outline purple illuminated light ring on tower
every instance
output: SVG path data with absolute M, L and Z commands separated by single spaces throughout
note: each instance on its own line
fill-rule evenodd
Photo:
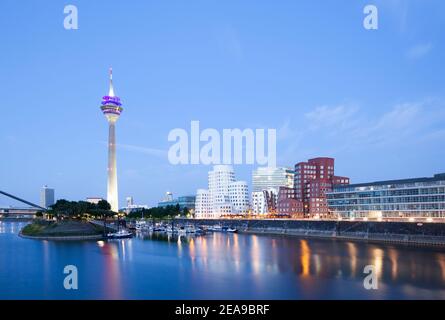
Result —
M 110 104 L 114 104 L 119 106 L 123 105 L 122 104 L 119 97 L 105 96 L 102 99 L 102 105 Z
M 123 109 L 110 108 L 108 109 L 103 109 L 103 113 L 106 114 L 111 114 L 120 115 L 122 110 Z

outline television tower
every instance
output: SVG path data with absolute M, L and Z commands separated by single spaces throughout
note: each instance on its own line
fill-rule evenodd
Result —
M 116 165 L 116 147 L 115 126 L 120 115 L 123 110 L 120 98 L 115 95 L 112 79 L 112 70 L 110 67 L 109 76 L 110 85 L 108 94 L 102 98 L 101 109 L 107 120 L 109 125 L 108 150 L 108 167 L 107 200 L 111 206 L 111 211 L 118 212 L 119 207 L 118 202 L 117 168 Z

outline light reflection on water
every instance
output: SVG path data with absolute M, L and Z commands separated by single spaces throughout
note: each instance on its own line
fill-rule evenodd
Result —
M 0 288 L 0 298 L 55 298 L 92 299 L 159 298 L 212 299 L 216 298 L 255 299 L 407 299 L 425 298 L 445 299 L 445 253 L 439 249 L 396 246 L 373 244 L 272 236 L 216 233 L 200 236 L 173 236 L 165 234 L 138 234 L 134 239 L 104 241 L 68 242 L 37 241 L 18 238 L 17 233 L 24 224 L 0 222 Z M 73 264 L 79 268 L 79 289 L 76 293 L 63 290 L 63 266 Z M 364 266 L 374 264 L 379 281 L 379 289 L 375 291 L 363 289 Z

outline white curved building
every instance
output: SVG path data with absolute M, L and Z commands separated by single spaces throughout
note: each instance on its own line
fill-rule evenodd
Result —
M 212 209 L 210 205 L 209 194 L 208 190 L 202 189 L 198 189 L 197 192 L 195 203 L 195 216 L 201 218 L 211 218 Z
M 232 182 L 229 186 L 229 201 L 233 207 L 233 212 L 231 213 L 238 214 L 247 214 L 249 209 L 249 197 L 248 186 L 247 182 L 243 181 Z
M 249 203 L 248 186 L 246 182 L 242 181 L 236 181 L 234 171 L 232 166 L 224 165 L 216 165 L 208 174 L 208 190 L 200 189 L 197 192 L 195 207 L 196 208 L 195 215 L 196 218 L 219 218 L 223 215 L 236 214 L 244 214 L 248 212 L 249 208 Z
M 257 192 L 252 192 L 252 213 L 256 215 L 263 215 L 268 213 L 267 210 L 267 205 L 265 197 L 263 191 L 255 191 Z

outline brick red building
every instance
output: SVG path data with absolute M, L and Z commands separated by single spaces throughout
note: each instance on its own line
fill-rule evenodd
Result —
M 321 157 L 319 158 L 310 159 L 306 162 L 300 162 L 295 165 L 295 171 L 296 171 L 294 180 L 296 192 L 296 198 L 303 202 L 304 214 L 309 217 L 317 215 L 324 217 L 328 215 L 329 213 L 327 204 L 326 193 L 332 190 L 334 184 L 349 184 L 349 178 L 345 177 L 335 176 L 334 171 L 334 164 L 335 160 L 333 158 Z
M 311 217 L 316 216 L 324 217 L 328 216 L 329 212 L 327 204 L 326 193 L 332 191 L 333 185 L 349 184 L 349 177 L 334 176 L 334 158 L 321 157 L 319 158 L 310 159 L 306 162 L 299 162 L 295 166 L 294 188 L 280 189 L 280 193 L 278 197 L 278 213 L 292 215 L 297 214 L 306 217 Z M 289 195 L 293 193 L 292 197 Z
M 277 213 L 280 215 L 287 215 L 293 218 L 300 218 L 304 217 L 303 202 L 295 198 L 295 189 L 287 187 L 280 187 L 279 190 L 277 205 Z

